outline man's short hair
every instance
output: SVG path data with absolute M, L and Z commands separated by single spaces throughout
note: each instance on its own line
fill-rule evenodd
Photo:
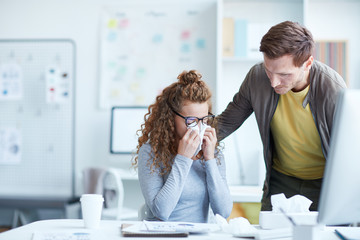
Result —
M 314 49 L 314 41 L 311 32 L 307 29 L 298 23 L 289 21 L 285 21 L 274 26 L 270 28 L 268 32 L 264 35 L 261 41 L 260 48 L 260 52 L 263 52 L 268 58 L 272 59 L 276 59 L 285 55 L 289 55 L 293 56 L 293 64 L 299 68 L 313 53 Z

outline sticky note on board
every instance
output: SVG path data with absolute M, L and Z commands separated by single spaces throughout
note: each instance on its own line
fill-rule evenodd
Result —
M 181 38 L 182 40 L 186 40 L 190 38 L 191 34 L 189 30 L 186 30 L 181 33 Z
M 112 28 L 112 29 L 117 27 L 117 20 L 115 19 L 110 19 L 108 22 L 108 28 Z
M 205 49 L 206 44 L 206 40 L 201 38 L 197 40 L 196 43 L 196 47 L 200 49 Z
M 123 19 L 119 21 L 119 27 L 123 29 L 128 27 L 129 25 L 129 20 L 127 19 Z
M 155 34 L 152 39 L 152 42 L 155 43 L 161 43 L 163 40 L 163 35 L 161 34 Z

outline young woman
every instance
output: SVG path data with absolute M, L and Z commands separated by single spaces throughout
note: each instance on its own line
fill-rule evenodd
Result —
M 147 213 L 147 220 L 208 222 L 209 205 L 214 214 L 219 214 L 226 218 L 230 215 L 232 208 L 232 202 L 226 180 L 226 168 L 223 156 L 218 147 L 214 120 L 215 116 L 211 114 L 211 92 L 197 71 L 193 71 L 184 72 L 178 76 L 178 81 L 165 88 L 161 94 L 156 97 L 155 103 L 149 106 L 149 111 L 145 116 L 145 122 L 140 129 L 142 134 L 139 138 L 137 149 L 138 154 L 133 164 L 138 167 L 138 174 L 141 188 L 145 201 L 145 209 Z

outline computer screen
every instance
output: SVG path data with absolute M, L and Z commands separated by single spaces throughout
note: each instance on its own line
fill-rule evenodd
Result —
M 330 149 L 328 158 L 326 164 L 322 188 L 320 196 L 318 222 L 327 225 L 347 224 L 360 222 L 360 90 L 348 89 L 340 93 L 338 98 L 330 143 Z
M 111 111 L 111 118 L 110 141 L 110 152 L 113 154 L 130 154 L 135 153 L 138 142 L 137 130 L 139 130 L 144 122 L 144 116 L 149 110 L 145 107 L 113 107 Z

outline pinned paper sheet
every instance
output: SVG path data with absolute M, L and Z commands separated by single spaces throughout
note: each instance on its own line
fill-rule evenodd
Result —
M 21 143 L 21 135 L 20 130 L 19 130 L 15 128 L 0 128 L 0 164 L 19 164 L 21 161 L 21 148 L 22 150 Z
M 68 102 L 70 98 L 71 84 L 69 76 L 70 75 L 66 72 L 62 72 L 61 69 L 57 66 L 48 66 L 45 71 L 46 71 L 46 97 L 47 103 L 63 103 Z
M 0 100 L 19 100 L 22 98 L 23 92 L 23 76 L 22 69 L 19 64 L 13 63 L 9 63 L 1 65 L 0 66 Z

